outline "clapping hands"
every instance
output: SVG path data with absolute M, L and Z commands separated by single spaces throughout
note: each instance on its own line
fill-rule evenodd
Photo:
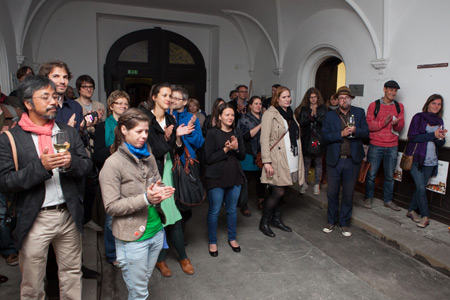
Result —
M 176 189 L 170 186 L 164 186 L 159 179 L 156 183 L 152 183 L 147 189 L 147 197 L 148 201 L 152 204 L 158 204 L 162 202 L 164 200 L 172 196 L 175 190 Z

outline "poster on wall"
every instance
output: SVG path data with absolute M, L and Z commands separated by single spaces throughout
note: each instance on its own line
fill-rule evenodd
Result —
M 400 163 L 403 152 L 398 152 L 397 161 L 393 176 L 393 179 L 400 182 L 402 181 L 402 177 L 403 171 L 400 167 Z
M 438 173 L 436 177 L 431 177 L 426 187 L 429 190 L 437 193 L 444 194 L 446 193 L 446 186 L 448 170 L 449 166 L 449 162 L 445 161 L 440 161 L 439 159 L 438 164 Z

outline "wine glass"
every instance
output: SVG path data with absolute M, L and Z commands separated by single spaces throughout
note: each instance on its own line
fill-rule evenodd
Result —
M 68 134 L 66 130 L 58 130 L 54 136 L 53 134 L 53 145 L 57 152 L 59 153 L 64 152 L 68 150 L 70 146 L 70 142 L 68 136 Z M 68 171 L 63 167 L 58 167 L 58 171 L 63 173 Z
M 351 115 L 348 120 L 347 126 L 350 127 L 354 127 L 355 125 L 355 120 L 354 115 Z M 353 133 L 349 135 L 349 137 L 354 138 L 354 134 Z
M 441 134 L 444 133 L 444 127 L 442 124 L 440 127 L 439 125 L 439 130 Z M 439 140 L 443 140 L 443 138 L 439 138 Z

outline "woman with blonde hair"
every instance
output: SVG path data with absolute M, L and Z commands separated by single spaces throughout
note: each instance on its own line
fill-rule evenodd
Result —
M 271 237 L 276 237 L 269 225 L 291 233 L 292 229 L 284 224 L 281 219 L 281 201 L 284 196 L 286 188 L 296 182 L 300 185 L 305 184 L 305 178 L 303 157 L 300 139 L 300 129 L 290 105 L 291 105 L 291 95 L 290 91 L 287 87 L 281 86 L 276 89 L 270 108 L 262 115 L 261 136 L 261 155 L 264 166 L 261 178 L 262 183 L 269 184 L 272 188 L 271 195 L 264 201 L 263 212 L 259 227 L 264 234 Z

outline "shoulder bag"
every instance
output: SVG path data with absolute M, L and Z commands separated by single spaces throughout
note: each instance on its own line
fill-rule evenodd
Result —
M 411 155 L 406 155 L 405 153 L 407 146 L 409 142 L 406 143 L 404 151 L 402 155 L 402 157 L 400 163 L 400 168 L 405 171 L 410 171 L 412 167 L 414 154 L 418 143 L 416 143 L 416 144 L 413 151 Z
M 200 179 L 200 165 L 198 160 L 192 158 L 186 146 L 184 146 L 185 162 L 184 167 L 181 161 L 180 155 L 176 154 L 173 168 L 172 168 L 175 191 L 174 198 L 175 196 L 175 203 L 180 211 L 185 211 L 190 209 L 194 206 L 201 204 L 205 198 L 205 194 L 202 183 Z

